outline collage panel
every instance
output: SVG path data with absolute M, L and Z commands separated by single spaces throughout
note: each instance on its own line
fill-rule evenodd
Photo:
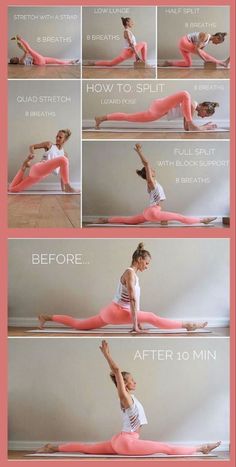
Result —
M 180 340 L 175 338 L 111 339 L 107 341 L 99 339 L 55 339 L 45 338 L 43 343 L 38 339 L 9 339 L 9 459 L 40 459 L 43 463 L 48 459 L 102 459 L 135 457 L 154 458 L 158 462 L 172 458 L 197 461 L 229 460 L 229 339 L 194 339 Z M 116 385 L 122 370 L 127 398 L 122 397 L 122 392 Z M 128 408 L 129 402 L 137 409 L 137 414 Z M 134 429 L 141 421 L 142 427 L 138 432 Z
M 83 143 L 83 226 L 88 227 L 116 227 L 159 227 L 164 228 L 193 226 L 210 227 L 229 227 L 230 221 L 229 190 L 229 141 L 143 141 L 139 142 L 121 141 L 87 141 Z
M 86 7 L 82 8 L 83 34 L 83 78 L 92 79 L 96 78 L 115 79 L 147 79 L 156 78 L 157 55 L 156 48 L 156 7 L 149 6 L 145 7 Z M 148 23 L 148 28 L 143 26 Z
M 228 139 L 230 127 L 229 98 L 229 80 L 186 80 L 114 81 L 104 80 L 89 81 L 83 80 L 82 86 L 83 102 L 83 134 L 83 139 L 132 139 L 136 138 L 151 139 Z
M 218 337 L 229 336 L 229 239 L 172 238 L 146 239 L 90 239 L 66 239 L 11 239 L 9 245 L 9 336 L 31 337 L 36 336 L 91 336 L 120 335 L 144 338 L 147 334 L 158 336 L 175 334 L 181 338 L 192 336 Z M 27 290 L 27 294 L 22 294 L 22 290 Z
M 81 156 L 80 137 L 80 82 L 72 80 L 66 81 L 66 88 L 62 80 L 52 81 L 33 80 L 29 81 L 9 81 L 9 117 L 8 136 L 9 142 L 8 175 L 9 179 L 8 194 L 8 216 L 9 227 L 80 227 L 80 201 L 81 175 L 80 160 Z
M 230 7 L 226 5 L 224 6 L 176 6 L 168 5 L 164 7 L 158 7 L 158 23 L 157 27 L 158 37 L 158 78 L 163 79 L 194 79 L 198 78 L 217 79 L 221 78 L 228 79 L 230 75 Z M 171 34 L 167 33 L 171 30 Z
M 12 6 L 8 8 L 8 78 L 13 79 L 79 79 L 81 74 L 81 7 L 61 6 L 50 7 L 44 6 Z

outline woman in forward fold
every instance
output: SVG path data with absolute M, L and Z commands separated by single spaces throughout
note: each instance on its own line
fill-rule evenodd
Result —
M 143 405 L 133 394 L 136 388 L 136 383 L 130 372 L 125 371 L 121 371 L 120 367 L 113 359 L 107 342 L 103 339 L 100 349 L 111 371 L 110 376 L 116 387 L 120 404 L 122 419 L 122 427 L 121 432 L 113 436 L 110 440 L 96 443 L 73 442 L 59 445 L 47 444 L 37 451 L 39 453 L 51 453 L 60 452 L 67 453 L 75 452 L 88 454 L 107 455 L 142 456 L 146 456 L 159 453 L 170 455 L 187 455 L 208 454 L 219 446 L 222 442 L 218 442 L 196 446 L 175 445 L 163 442 L 144 440 L 140 439 L 142 425 L 148 424 Z
M 149 197 L 149 207 L 145 209 L 142 213 L 133 216 L 125 217 L 118 216 L 106 218 L 100 218 L 95 222 L 104 224 L 108 223 L 111 224 L 115 223 L 135 225 L 141 224 L 147 222 L 159 222 L 164 225 L 168 224 L 168 221 L 175 221 L 190 225 L 199 223 L 204 224 L 208 224 L 216 219 L 216 217 L 192 217 L 172 212 L 162 211 L 161 204 L 166 198 L 163 188 L 157 180 L 155 171 L 151 166 L 147 159 L 143 156 L 141 145 L 136 144 L 134 148 L 140 158 L 143 165 L 143 169 L 135 171 L 139 176 L 146 181 L 147 189 Z
M 169 319 L 158 316 L 153 312 L 140 311 L 140 288 L 137 273 L 145 271 L 148 267 L 151 259 L 151 255 L 144 247 L 143 243 L 140 243 L 132 255 L 132 259 L 130 267 L 126 268 L 124 272 L 120 278 L 115 296 L 110 304 L 104 308 L 96 315 L 86 319 L 76 319 L 67 315 L 50 315 L 42 314 L 38 316 L 40 328 L 44 327 L 45 323 L 49 321 L 62 324 L 69 326 L 75 329 L 84 330 L 88 330 L 105 327 L 107 324 L 116 325 L 128 324 L 132 325 L 131 332 L 140 333 L 148 333 L 148 331 L 142 329 L 142 324 L 146 323 L 158 328 L 169 329 L 186 329 L 189 331 L 193 331 L 199 328 L 203 328 L 209 323 L 205 322 L 193 322 Z

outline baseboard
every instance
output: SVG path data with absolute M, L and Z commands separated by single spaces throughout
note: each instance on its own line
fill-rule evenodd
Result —
M 204 68 L 204 61 L 200 59 L 192 59 L 192 65 L 188 68 L 200 67 Z M 177 56 L 179 57 L 171 58 L 162 58 L 158 57 L 158 63 L 164 63 L 166 61 L 174 61 L 183 60 L 183 57 L 179 55 Z M 222 60 L 224 60 L 223 58 Z M 167 68 L 168 70 L 168 67 Z
M 61 444 L 65 444 L 70 441 L 46 440 L 40 441 L 9 441 L 8 446 L 10 451 L 34 451 L 49 442 L 56 445 Z M 171 443 L 177 445 L 194 446 L 208 443 L 209 442 L 213 442 L 216 440 L 208 440 L 196 440 L 185 442 L 184 440 L 181 442 L 177 442 L 173 440 L 167 440 L 164 442 Z M 222 451 L 229 451 L 229 441 L 225 439 L 221 444 L 214 452 L 216 453 Z M 97 440 L 93 441 L 89 441 L 89 443 L 97 442 Z
M 9 317 L 9 326 L 14 327 L 26 327 L 33 328 L 38 327 L 38 321 L 37 317 Z M 215 328 L 228 328 L 230 323 L 229 319 L 227 317 L 219 318 L 209 318 L 206 316 L 204 320 L 208 321 L 208 327 Z M 63 328 L 64 326 L 58 323 L 52 322 L 48 322 L 46 327 L 54 327 L 52 328 L 58 327 Z M 195 317 L 189 316 L 190 317 L 178 318 L 178 319 L 186 321 L 187 319 L 190 321 L 199 321 L 199 317 Z M 131 327 L 128 325 L 119 325 L 119 328 L 129 329 Z M 110 328 L 114 329 L 114 325 L 105 325 L 106 329 Z M 149 328 L 154 326 L 148 325 Z
M 126 61 L 114 66 L 110 67 L 103 67 L 112 69 L 117 68 L 133 68 L 134 66 L 134 60 L 126 60 Z M 155 59 L 148 59 L 146 64 L 152 67 L 156 67 L 157 65 L 157 63 Z M 83 58 L 83 61 L 87 62 L 90 61 L 95 61 L 93 62 L 100 60 L 111 60 L 102 58 L 98 59 L 87 59 Z M 92 68 L 96 69 L 96 66 L 92 66 Z M 82 64 L 84 65 L 86 69 L 86 65 Z
M 100 219 L 98 218 L 103 218 L 108 219 L 109 217 L 113 217 L 122 216 L 119 214 L 120 215 L 114 214 L 112 214 L 108 216 L 100 214 L 99 216 L 99 214 L 95 216 L 93 215 L 83 215 L 82 221 L 84 222 L 82 223 L 96 223 L 96 220 Z M 228 212 L 227 214 L 218 214 L 218 215 L 214 213 L 209 216 L 209 214 L 205 214 L 197 215 L 197 217 L 217 217 L 217 220 L 213 223 L 208 225 L 217 225 L 222 224 L 223 220 L 222 221 L 223 216 L 228 216 Z M 191 214 L 186 214 L 182 212 L 180 213 L 183 214 L 187 216 Z M 107 224 L 104 224 L 104 227 L 107 227 Z M 109 224 L 109 227 L 113 225 L 111 224 Z M 190 215 L 194 215 L 195 217 L 195 213 Z M 123 215 L 126 216 L 126 214 Z M 157 225 L 159 224 L 158 222 Z
M 33 185 L 28 189 L 24 191 L 25 193 L 28 192 L 30 193 L 35 191 L 48 192 L 53 191 L 62 193 L 61 186 L 61 184 L 57 182 L 52 182 L 46 183 L 48 182 L 41 182 L 43 183 L 38 183 Z M 76 190 L 80 191 L 81 189 L 81 182 L 71 182 L 72 187 Z
M 116 129 L 117 127 L 127 129 L 131 129 L 131 130 L 144 128 L 156 130 L 154 129 L 172 129 L 174 130 L 179 129 L 183 129 L 183 120 L 180 119 L 178 120 L 169 121 L 163 118 L 152 122 L 143 122 L 145 123 L 137 122 L 115 121 L 106 121 L 102 123 L 100 127 L 101 131 L 107 128 L 113 129 L 112 128 Z M 221 128 L 228 129 L 230 128 L 229 120 L 223 119 L 212 119 L 213 123 L 216 124 L 219 129 Z M 83 129 L 93 129 L 95 126 L 95 122 L 94 118 L 92 119 L 83 119 Z M 199 119 L 194 119 L 194 123 L 197 125 L 201 125 L 205 122 Z

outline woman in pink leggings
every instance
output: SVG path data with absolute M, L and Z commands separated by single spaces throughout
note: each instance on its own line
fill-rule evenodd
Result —
M 30 154 L 24 161 L 20 169 L 10 184 L 8 188 L 10 192 L 15 193 L 20 192 L 39 182 L 53 172 L 56 176 L 60 175 L 62 192 L 73 193 L 76 191 L 71 187 L 69 180 L 69 161 L 68 156 L 63 147 L 65 142 L 69 139 L 71 132 L 69 129 L 58 130 L 55 143 L 48 141 L 37 144 L 31 145 L 29 149 Z M 31 166 L 32 159 L 35 157 L 34 150 L 43 148 L 45 151 L 41 161 Z M 28 168 L 29 170 L 29 175 L 25 175 Z
M 71 60 L 65 60 L 49 57 L 45 57 L 37 52 L 21 37 L 18 35 L 13 37 L 12 36 L 12 40 L 16 40 L 19 47 L 24 51 L 24 55 L 20 58 L 18 57 L 14 57 L 10 59 L 10 64 L 31 65 L 36 65 L 40 66 L 47 65 L 70 65 L 79 63 L 79 59 Z
M 192 65 L 192 61 L 191 54 L 197 55 L 205 62 L 212 62 L 226 68 L 228 67 L 230 61 L 230 57 L 224 60 L 219 60 L 213 57 L 208 54 L 203 50 L 207 44 L 211 42 L 216 45 L 223 43 L 227 33 L 218 32 L 213 35 L 202 32 L 194 32 L 186 35 L 181 38 L 179 42 L 179 48 L 180 52 L 183 57 L 183 60 L 165 61 L 162 66 L 190 67 Z
M 122 17 L 121 19 L 124 27 L 124 47 L 120 55 L 111 60 L 88 61 L 86 64 L 88 66 L 104 66 L 111 67 L 119 64 L 124 61 L 135 57 L 135 60 L 139 62 L 141 61 L 146 63 L 147 59 L 147 42 L 141 42 L 137 43 L 134 35 L 131 28 L 135 25 L 132 19 L 127 17 L 125 18 Z M 139 55 L 139 54 L 141 54 L 141 59 Z
M 122 417 L 122 428 L 121 432 L 113 436 L 110 440 L 97 443 L 74 442 L 58 445 L 47 444 L 37 451 L 39 453 L 51 453 L 60 452 L 67 453 L 75 452 L 89 454 L 94 454 L 134 456 L 146 456 L 159 453 L 170 455 L 195 455 L 198 453 L 207 454 L 218 447 L 222 442 L 206 444 L 198 446 L 190 446 L 176 445 L 155 441 L 141 440 L 140 435 L 142 426 L 148 423 L 143 406 L 139 400 L 132 394 L 136 388 L 136 383 L 130 373 L 125 371 L 121 371 L 118 365 L 113 359 L 110 353 L 109 347 L 107 342 L 103 339 L 100 349 L 106 360 L 111 371 L 110 376 L 117 389 Z
M 200 223 L 204 224 L 208 224 L 216 219 L 216 217 L 206 217 L 202 218 L 185 216 L 177 213 L 162 211 L 161 204 L 166 198 L 163 188 L 157 181 L 155 177 L 156 173 L 142 153 L 142 149 L 140 144 L 136 144 L 134 149 L 140 158 L 143 165 L 143 169 L 135 171 L 139 176 L 147 182 L 147 189 L 149 196 L 149 207 L 147 208 L 141 213 L 134 216 L 122 217 L 99 218 L 95 223 L 110 224 L 117 223 L 134 225 L 137 224 L 141 224 L 147 222 L 159 222 L 164 225 L 168 224 L 168 221 L 177 221 L 188 225 Z
M 140 311 L 139 307 L 140 297 L 140 293 L 139 280 L 137 274 L 138 271 L 143 272 L 148 268 L 151 258 L 150 254 L 144 247 L 142 243 L 140 243 L 132 256 L 131 266 L 125 270 L 120 279 L 115 296 L 111 304 L 102 309 L 99 314 L 87 319 L 76 319 L 66 315 L 39 315 L 40 328 L 42 328 L 47 321 L 51 321 L 75 328 L 81 330 L 90 330 L 96 328 L 101 328 L 109 324 L 115 325 L 128 324 L 133 324 L 131 332 L 142 333 L 148 333 L 142 329 L 141 324 L 146 323 L 158 328 L 169 329 L 179 329 L 186 328 L 189 332 L 199 328 L 203 328 L 209 323 L 205 322 L 196 323 L 169 319 L 160 317 L 151 312 Z
M 193 122 L 193 117 L 195 114 L 199 117 L 203 118 L 211 116 L 215 113 L 215 108 L 219 106 L 217 102 L 206 101 L 202 103 L 192 102 L 189 92 L 185 91 L 182 91 L 166 97 L 154 100 L 146 111 L 129 114 L 119 112 L 95 117 L 95 128 L 99 129 L 102 122 L 107 121 L 123 121 L 144 123 L 158 120 L 165 116 L 169 120 L 173 120 L 183 118 L 183 126 L 186 131 L 206 131 L 214 129 L 218 126 L 210 122 L 200 126 L 195 125 Z

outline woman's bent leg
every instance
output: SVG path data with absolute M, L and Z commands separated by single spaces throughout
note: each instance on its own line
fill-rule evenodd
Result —
M 72 327 L 72 328 L 80 330 L 88 330 L 98 328 L 100 328 L 106 325 L 106 324 L 99 315 L 93 316 L 89 318 L 85 319 L 76 319 L 70 316 L 66 315 L 53 315 L 52 317 L 52 321 L 63 324 L 66 326 Z
M 136 44 L 135 49 L 138 53 L 141 52 L 141 57 L 144 62 L 148 61 L 147 60 L 147 43 L 145 42 L 141 42 Z
M 21 169 L 20 169 L 12 181 L 9 186 L 9 191 L 15 193 L 13 192 L 18 192 L 23 191 L 31 186 L 38 181 L 38 179 L 30 176 L 31 175 L 24 177 L 24 171 Z
M 132 57 L 133 53 L 131 49 L 124 49 L 120 55 L 111 60 L 105 60 L 95 61 L 95 66 L 111 66 L 111 67 L 116 65 Z
M 138 321 L 140 323 L 145 323 L 150 324 L 158 328 L 165 329 L 179 329 L 183 328 L 183 324 L 182 321 L 178 320 L 174 320 L 160 317 L 151 312 L 139 311 L 137 315 Z
M 127 217 L 117 217 L 119 216 L 108 218 L 108 223 L 117 223 L 134 225 L 139 224 L 146 222 L 146 221 L 143 215 L 141 214 L 139 214 L 139 215 Z
M 155 115 L 149 110 L 147 110 L 147 111 L 130 114 L 118 112 L 117 113 L 107 114 L 107 120 L 114 121 L 124 121 L 135 122 L 139 122 L 143 123 L 144 122 L 154 121 L 157 119 Z
M 89 454 L 116 454 L 116 453 L 112 447 L 110 439 L 109 441 L 106 441 L 98 443 L 90 443 L 92 444 L 84 443 L 79 443 L 75 442 L 63 444 L 58 447 L 59 452 L 77 452 Z
M 160 99 L 156 99 L 151 106 L 151 112 L 157 116 L 156 119 L 161 117 L 168 113 L 169 110 L 181 104 L 182 108 L 183 116 L 186 118 L 187 122 L 192 121 L 191 97 L 188 91 L 182 91 Z
M 38 163 L 33 165 L 30 171 L 30 176 L 34 176 L 38 178 L 39 179 L 41 179 L 45 177 L 51 173 L 57 168 L 59 167 L 60 169 L 60 174 L 62 179 L 65 184 L 70 182 L 69 181 L 69 163 L 68 159 L 64 156 L 60 156 L 55 158 L 54 159 L 43 162 Z
M 51 64 L 66 65 L 70 65 L 72 61 L 73 60 L 67 60 L 59 59 L 51 57 L 44 57 L 45 61 L 46 66 L 47 65 Z
M 42 55 L 37 52 L 31 47 L 30 46 L 27 41 L 26 41 L 22 38 L 20 38 L 20 42 L 21 42 L 28 52 L 33 58 L 35 64 L 38 65 L 45 65 L 45 59 Z

